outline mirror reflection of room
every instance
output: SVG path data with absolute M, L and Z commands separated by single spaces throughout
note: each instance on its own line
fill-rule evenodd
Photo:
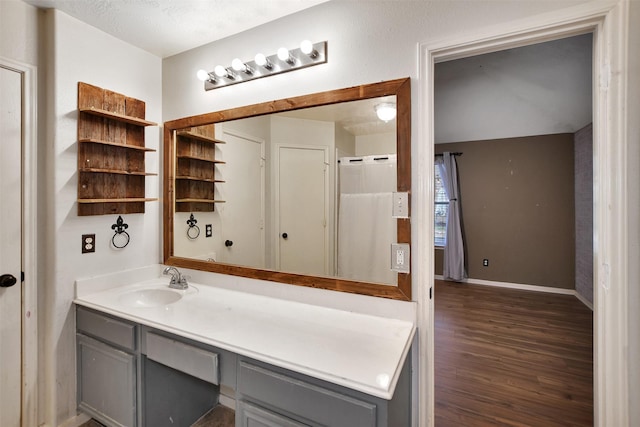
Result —
M 392 216 L 392 195 L 396 190 L 396 116 L 379 118 L 379 107 L 395 106 L 395 96 L 390 96 L 298 110 L 195 127 L 176 132 L 176 196 L 174 226 L 174 251 L 177 256 L 240 266 L 393 285 L 397 284 L 397 274 L 390 269 L 389 248 L 396 240 L 396 220 Z M 193 238 L 193 218 L 204 232 Z

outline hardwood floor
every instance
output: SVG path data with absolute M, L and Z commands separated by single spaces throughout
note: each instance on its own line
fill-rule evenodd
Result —
M 593 426 L 593 349 L 592 312 L 573 296 L 436 281 L 435 295 L 435 427 L 514 426 Z

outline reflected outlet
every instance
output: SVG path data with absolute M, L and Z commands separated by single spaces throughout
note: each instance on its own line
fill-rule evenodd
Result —
M 409 273 L 410 269 L 410 253 L 409 244 L 403 243 L 395 243 L 391 245 L 391 270 L 401 273 Z
M 205 237 L 212 237 L 212 224 L 206 224 L 205 227 Z

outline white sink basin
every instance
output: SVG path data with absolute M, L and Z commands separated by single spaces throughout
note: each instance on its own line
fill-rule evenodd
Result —
M 119 299 L 120 303 L 135 308 L 155 307 L 172 304 L 180 300 L 184 294 L 179 291 L 166 288 L 152 288 L 150 289 L 142 289 L 128 292 L 120 296 Z

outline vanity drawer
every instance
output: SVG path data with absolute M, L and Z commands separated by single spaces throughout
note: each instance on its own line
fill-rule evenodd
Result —
M 282 411 L 285 415 L 294 414 L 306 420 L 323 425 L 351 427 L 356 426 L 362 427 L 375 426 L 377 422 L 376 405 L 321 386 L 255 365 L 243 361 L 239 363 L 238 383 L 238 389 L 242 395 L 242 399 L 254 401 L 274 411 Z
M 218 354 L 189 345 L 148 331 L 145 335 L 146 343 L 146 354 L 147 358 L 156 362 L 216 385 L 219 384 Z
M 116 319 L 108 315 L 101 313 L 79 306 L 76 312 L 76 322 L 78 330 L 112 344 L 114 344 L 128 350 L 132 351 L 136 351 L 136 325 L 120 319 Z

